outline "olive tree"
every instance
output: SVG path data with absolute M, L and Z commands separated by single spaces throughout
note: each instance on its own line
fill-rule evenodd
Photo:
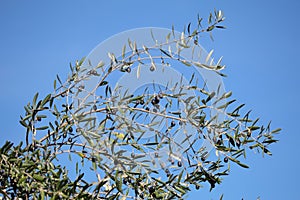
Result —
M 205 187 L 215 188 L 230 171 L 230 165 L 235 164 L 244 168 L 249 168 L 245 163 L 246 153 L 255 151 L 270 155 L 269 145 L 278 141 L 272 136 L 281 129 L 271 130 L 270 125 L 259 125 L 259 120 L 251 118 L 250 113 L 243 110 L 244 104 L 236 104 L 236 100 L 231 98 L 232 92 L 226 92 L 220 82 L 213 86 L 209 85 L 210 79 L 201 78 L 201 74 L 207 72 L 218 77 L 224 77 L 222 59 L 214 61 L 212 57 L 213 51 L 205 52 L 200 44 L 203 35 L 212 33 L 215 29 L 223 29 L 224 17 L 222 11 L 213 11 L 205 23 L 199 16 L 195 24 L 188 24 L 180 34 L 172 28 L 163 40 L 159 39 L 153 30 L 149 32 L 152 45 L 146 45 L 129 38 L 119 53 L 105 51 L 107 62 L 100 57 L 96 63 L 89 56 L 70 65 L 70 74 L 63 80 L 58 75 L 54 83 L 54 91 L 41 99 L 37 93 L 31 102 L 25 106 L 25 113 L 19 121 L 26 129 L 26 141 L 18 145 L 7 142 L 0 148 L 0 193 L 3 199 L 167 199 L 182 199 L 194 187 L 198 189 Z M 143 80 L 142 77 L 158 77 L 165 82 L 157 83 L 153 80 L 132 90 L 126 86 L 126 81 L 120 81 L 124 75 L 130 75 L 130 79 Z M 176 80 L 170 78 L 174 77 L 169 70 L 177 70 Z M 196 69 L 201 70 L 199 74 Z

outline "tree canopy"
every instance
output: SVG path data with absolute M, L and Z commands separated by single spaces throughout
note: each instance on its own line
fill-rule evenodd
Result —
M 0 197 L 7 199 L 131 199 L 183 199 L 192 188 L 210 187 L 211 190 L 221 183 L 223 177 L 229 175 L 231 163 L 247 169 L 245 162 L 246 154 L 253 151 L 272 156 L 268 146 L 278 141 L 273 137 L 280 129 L 271 130 L 270 124 L 260 125 L 259 118 L 252 119 L 249 112 L 243 110 L 244 104 L 237 104 L 230 91 L 226 92 L 221 84 L 211 88 L 195 69 L 206 71 L 220 77 L 226 77 L 222 71 L 225 67 L 221 58 L 216 61 L 212 58 L 213 50 L 206 54 L 201 46 L 201 37 L 205 34 L 211 35 L 215 29 L 224 29 L 223 23 L 224 17 L 222 12 L 216 10 L 209 15 L 207 22 L 198 16 L 195 24 L 188 24 L 180 35 L 172 28 L 166 36 L 164 41 L 158 40 L 155 31 L 151 32 L 152 46 L 141 44 L 129 38 L 119 54 L 106 51 L 109 62 L 100 61 L 95 64 L 88 56 L 70 65 L 70 73 L 64 81 L 58 75 L 53 85 L 54 90 L 43 98 L 39 98 L 39 92 L 34 96 L 32 101 L 25 106 L 25 113 L 19 121 L 26 129 L 26 142 L 16 145 L 8 141 L 0 148 Z M 161 83 L 149 82 L 133 91 L 126 87 L 119 79 L 123 74 L 128 75 L 133 79 L 139 80 L 146 76 L 162 76 L 167 80 L 165 86 Z M 168 79 L 168 69 L 180 71 L 179 79 L 172 81 Z

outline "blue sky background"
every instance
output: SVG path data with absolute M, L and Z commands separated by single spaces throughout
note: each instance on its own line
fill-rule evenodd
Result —
M 253 116 L 260 117 L 265 124 L 271 119 L 274 128 L 280 127 L 284 129 L 279 137 L 280 142 L 272 147 L 273 156 L 263 158 L 259 155 L 249 154 L 247 162 L 252 168 L 246 169 L 234 168 L 229 176 L 210 194 L 208 186 L 202 190 L 192 192 L 188 199 L 217 199 L 224 192 L 224 200 L 246 199 L 255 199 L 259 196 L 264 200 L 295 199 L 299 198 L 298 189 L 300 175 L 299 170 L 299 110 L 299 98 L 300 74 L 298 57 L 300 42 L 299 16 L 300 2 L 295 0 L 279 1 L 261 1 L 257 0 L 247 1 L 188 0 L 184 1 L 140 1 L 136 0 L 124 1 L 53 1 L 49 2 L 31 1 L 15 1 L 1 0 L 0 5 L 0 110 L 0 146 L 8 139 L 17 142 L 24 139 L 25 131 L 18 123 L 19 117 L 23 113 L 23 106 L 32 100 L 34 94 L 38 91 L 44 95 L 52 91 L 54 77 L 59 73 L 63 78 L 69 71 L 68 64 L 87 55 L 97 44 L 112 35 L 133 28 L 153 26 L 171 28 L 172 24 L 180 31 L 188 22 L 195 22 L 197 14 L 206 17 L 215 8 L 223 10 L 225 14 L 227 30 L 214 32 L 215 41 L 202 44 L 207 50 L 215 49 L 215 57 L 224 56 L 223 63 L 227 65 L 226 73 L 228 77 L 224 81 L 227 90 L 233 91 L 234 97 L 241 103 L 246 103 L 248 109 L 253 109 Z

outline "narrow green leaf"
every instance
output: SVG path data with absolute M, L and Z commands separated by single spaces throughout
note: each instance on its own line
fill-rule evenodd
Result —
M 55 79 L 53 84 L 54 88 L 55 91 L 56 89 L 56 79 Z
M 51 99 L 51 94 L 48 94 L 45 98 L 41 103 L 41 107 L 43 107 L 48 101 L 49 103 L 50 97 Z
M 28 128 L 28 125 L 22 120 L 18 121 L 20 122 L 20 124 L 26 128 Z
M 280 128 L 278 128 L 272 131 L 271 132 L 272 134 L 280 132 L 282 129 Z
M 126 49 L 126 44 L 125 44 L 122 49 L 122 59 L 126 58 L 125 57 Z
M 214 51 L 215 50 L 211 50 L 208 54 L 206 58 L 205 63 L 209 63 L 208 62 L 210 59 Z
M 223 200 L 223 194 L 221 195 L 219 200 Z
M 167 56 L 171 58 L 173 57 L 168 53 L 162 49 L 160 49 L 161 52 Z
M 39 93 L 36 93 L 34 96 L 32 104 L 34 107 L 36 104 L 36 103 Z
M 185 60 L 181 60 L 182 63 L 187 66 L 190 66 L 193 65 L 189 62 Z
M 44 126 L 36 128 L 36 130 L 45 130 L 49 128 L 48 126 Z
M 36 174 L 33 174 L 33 178 L 37 180 L 37 181 L 41 181 L 40 182 L 44 180 L 44 177 L 40 175 Z
M 228 157 L 229 159 L 234 162 L 240 166 L 244 168 L 249 168 L 249 166 L 248 166 L 245 164 L 244 164 L 237 160 L 229 156 Z
M 62 86 L 62 81 L 60 79 L 59 75 L 56 75 L 57 79 Z
M 217 25 L 214 27 L 221 29 L 226 29 L 226 27 L 224 26 Z
M 208 32 L 212 31 L 215 27 L 213 24 L 211 27 L 210 25 L 207 29 L 207 33 Z
M 140 77 L 141 64 L 139 62 L 137 69 L 137 79 L 141 78 Z

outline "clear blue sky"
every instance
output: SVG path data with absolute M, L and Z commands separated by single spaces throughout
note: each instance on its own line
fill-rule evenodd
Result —
M 273 156 L 263 158 L 259 155 L 249 154 L 247 163 L 252 167 L 247 169 L 234 168 L 230 176 L 210 194 L 207 188 L 192 193 L 188 199 L 217 199 L 224 192 L 224 200 L 246 199 L 254 199 L 259 196 L 264 200 L 295 199 L 299 198 L 298 190 L 299 170 L 299 154 L 298 144 L 300 140 L 299 131 L 299 104 L 300 68 L 298 62 L 300 26 L 298 20 L 300 5 L 299 1 L 294 0 L 282 1 L 261 1 L 257 0 L 245 1 L 188 0 L 184 1 L 140 1 L 136 0 L 122 1 L 72 1 L 74 0 L 44 2 L 38 1 L 17 1 L 1 0 L 0 5 L 0 87 L 1 94 L 0 103 L 0 146 L 6 140 L 19 141 L 24 139 L 25 131 L 18 123 L 19 117 L 23 112 L 23 106 L 29 102 L 37 91 L 46 94 L 52 91 L 53 81 L 57 73 L 63 76 L 67 75 L 69 69 L 68 64 L 86 55 L 100 42 L 112 35 L 133 28 L 149 26 L 170 28 L 173 23 L 180 32 L 184 25 L 195 21 L 198 13 L 205 18 L 215 8 L 224 10 L 226 18 L 225 24 L 229 29 L 215 32 L 215 41 L 202 45 L 207 49 L 215 49 L 215 56 L 224 56 L 224 63 L 227 67 L 226 72 L 228 76 L 224 81 L 227 90 L 233 91 L 234 97 L 241 103 L 246 103 L 248 109 L 252 109 L 254 116 L 259 116 L 264 123 L 272 120 L 274 128 L 279 127 L 283 128 L 283 134 L 279 136 L 280 142 L 272 147 Z

